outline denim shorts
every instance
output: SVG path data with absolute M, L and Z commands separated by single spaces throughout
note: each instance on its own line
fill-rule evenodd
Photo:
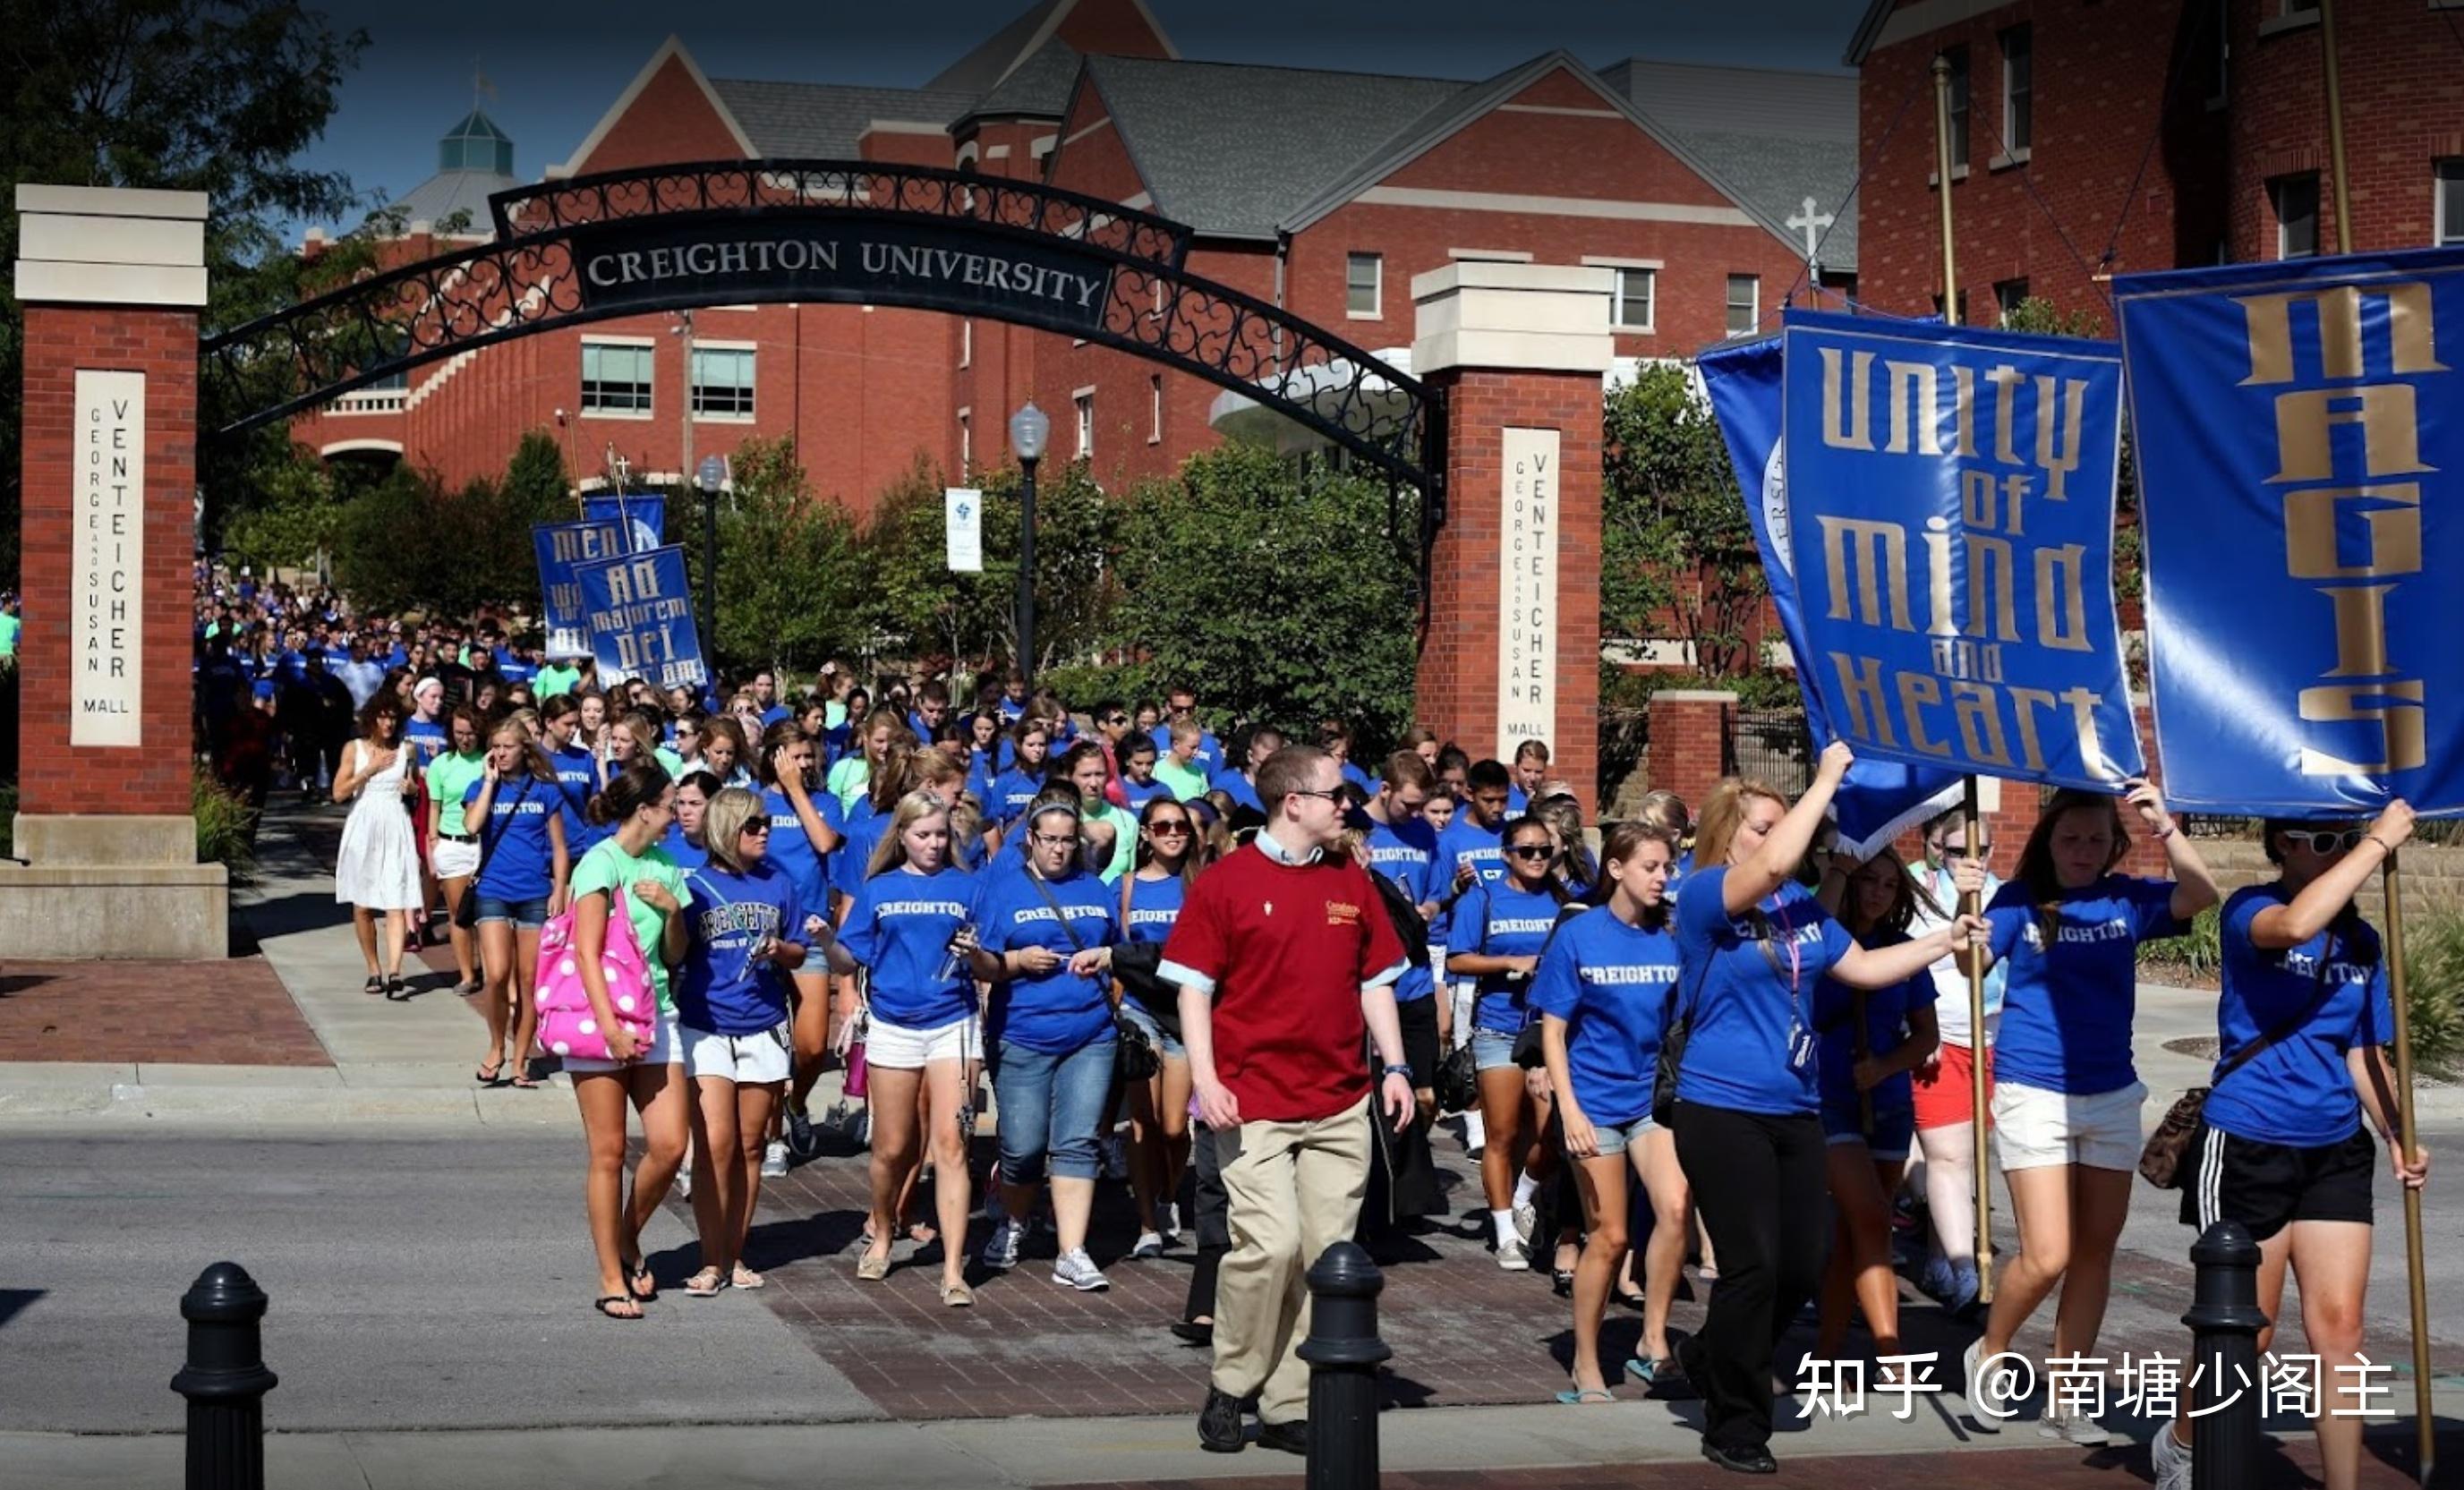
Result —
M 1477 1070 L 1483 1072 L 1494 1069 L 1518 1068 L 1512 1053 L 1518 1038 L 1516 1034 L 1475 1028 L 1472 1040 Z
M 1915 1131 L 1914 1107 L 1878 1107 L 1873 1113 L 1871 1136 L 1860 1131 L 1861 1114 L 1856 1107 L 1843 1109 L 1826 1103 L 1820 1114 L 1828 1145 L 1862 1141 L 1877 1161 L 1904 1161 L 1912 1150 Z
M 1639 1143 L 1646 1134 L 1659 1128 L 1660 1125 L 1647 1112 L 1630 1122 L 1620 1125 L 1594 1124 L 1598 1155 L 1605 1157 L 1625 1153 L 1631 1146 Z
M 1048 1167 L 1051 1177 L 1092 1180 L 1098 1175 L 1098 1139 L 1110 1097 L 1116 1056 L 1116 1041 L 1107 1036 L 1072 1052 L 1038 1052 L 1004 1040 L 1001 1044 L 994 1081 L 1001 1178 L 1011 1184 L 1034 1184 Z
M 1163 1031 L 1154 1016 L 1135 997 L 1125 997 L 1118 1006 L 1123 1016 L 1142 1030 L 1160 1054 L 1168 1059 L 1186 1060 L 1186 1051 L 1181 1041 Z
M 482 895 L 477 901 L 476 920 L 481 923 L 495 922 L 512 924 L 520 930 L 536 930 L 543 926 L 548 917 L 549 897 L 541 897 L 510 901 Z

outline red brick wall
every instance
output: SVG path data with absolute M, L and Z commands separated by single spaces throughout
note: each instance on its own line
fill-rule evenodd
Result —
M 1155 57 L 1166 56 L 1163 42 L 1137 5 L 1129 0 L 1081 0 L 1064 17 L 1055 34 L 1081 54 Z
M 662 65 L 586 159 L 570 162 L 575 175 L 675 162 L 692 162 L 740 158 L 745 152 L 681 59 L 671 56 Z
M 22 776 L 22 813 L 186 815 L 191 811 L 191 587 L 198 318 L 192 311 L 36 306 L 24 310 L 23 523 L 20 739 L 23 760 L 46 764 Z M 76 373 L 79 368 L 142 372 L 145 377 L 143 559 L 142 600 L 142 729 L 147 744 L 140 749 L 70 748 L 72 544 L 76 487 L 74 408 Z
M 1597 607 L 1601 451 L 1597 378 L 1590 374 L 1468 370 L 1441 373 L 1434 382 L 1448 397 L 1448 515 L 1433 554 L 1430 623 L 1419 663 L 1417 698 L 1420 721 L 1442 737 L 1482 743 L 1494 737 L 1497 717 L 1498 572 L 1504 485 L 1502 432 L 1507 426 L 1559 430 L 1556 733 L 1551 741 L 1552 773 L 1572 781 L 1588 808 L 1596 799 Z
M 1673 791 L 1693 814 L 1699 812 L 1706 797 L 1727 773 L 1727 762 L 1731 756 L 1737 700 L 1733 694 L 1668 689 L 1653 695 L 1648 704 L 1649 778 L 1652 789 Z

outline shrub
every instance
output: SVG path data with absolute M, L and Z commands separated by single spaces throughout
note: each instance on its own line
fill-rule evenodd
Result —
M 2157 978 L 2192 983 L 2211 981 L 2221 974 L 2220 908 L 2211 907 L 2196 915 L 2188 933 L 2183 936 L 2139 943 L 2137 956 L 2140 969 Z
M 2443 1072 L 2464 1054 L 2464 907 L 2438 904 L 2412 917 L 2406 927 L 2407 990 L 2411 1041 L 2417 1064 Z
M 253 843 L 255 815 L 243 798 L 225 787 L 209 772 L 201 769 L 193 777 L 192 807 L 196 827 L 199 863 L 222 863 L 234 882 L 248 879 L 255 869 Z
M 1115 701 L 1133 712 L 1141 702 L 1161 703 L 1162 681 L 1150 663 L 1124 663 L 1067 666 L 1040 670 L 1035 680 L 1039 688 L 1051 688 L 1062 699 L 1082 710 L 1104 700 Z

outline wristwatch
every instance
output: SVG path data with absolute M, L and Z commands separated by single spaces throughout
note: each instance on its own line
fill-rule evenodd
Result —
M 1413 1068 L 1407 1063 L 1390 1063 L 1383 1066 L 1380 1077 L 1400 1074 L 1410 1081 L 1414 1076 Z

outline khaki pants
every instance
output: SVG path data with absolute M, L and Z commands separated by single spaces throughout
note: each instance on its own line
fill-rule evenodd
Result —
M 1260 1420 L 1268 1424 L 1300 1420 L 1307 1415 L 1309 1368 L 1296 1354 L 1309 1328 L 1310 1304 L 1305 1274 L 1328 1247 L 1353 1235 L 1367 1181 L 1372 1136 L 1370 1100 L 1364 1099 L 1336 1116 L 1309 1122 L 1247 1121 L 1235 1129 L 1211 1132 L 1229 1206 L 1231 1249 L 1221 1264 L 1216 1305 L 1214 1386 L 1238 1399 L 1256 1391 Z

